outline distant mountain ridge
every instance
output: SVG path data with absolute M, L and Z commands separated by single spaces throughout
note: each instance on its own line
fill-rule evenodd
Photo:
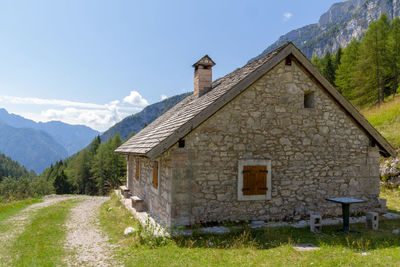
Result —
M 32 169 L 36 172 L 39 173 L 56 161 L 67 157 L 77 152 L 90 143 L 96 135 L 100 133 L 86 126 L 80 125 L 70 125 L 59 121 L 43 122 L 38 123 L 18 115 L 8 113 L 5 109 L 0 109 L 0 153 L 3 153 L 23 165 L 29 170 Z
M 68 156 L 67 152 L 63 146 L 58 143 L 48 134 L 43 131 L 30 128 L 16 128 L 0 122 L 0 152 L 17 161 L 28 169 L 31 169 L 38 173 L 42 171 L 52 163 L 53 163 Z
M 183 99 L 187 96 L 191 94 L 191 92 L 186 93 L 170 97 L 164 100 L 153 104 L 146 107 L 140 112 L 132 115 L 125 118 L 121 121 L 117 123 L 101 135 L 101 142 L 107 141 L 110 137 L 111 139 L 115 134 L 119 133 L 122 140 L 126 139 L 130 135 L 133 133 L 138 133 L 144 126 L 149 124 L 161 115 L 174 106 Z
M 391 19 L 400 16 L 400 0 L 350 0 L 333 4 L 328 11 L 321 15 L 318 23 L 308 25 L 298 29 L 293 30 L 286 34 L 281 36 L 278 40 L 269 46 L 258 56 L 250 60 L 251 61 L 261 57 L 267 54 L 280 46 L 286 42 L 291 41 L 310 59 L 314 54 L 319 57 L 323 57 L 328 50 L 332 55 L 340 47 L 344 48 L 353 38 L 360 39 L 363 35 L 371 22 L 379 18 L 384 12 Z
M 43 131 L 47 133 L 59 143 L 64 147 L 68 155 L 71 155 L 77 152 L 89 143 L 95 136 L 101 133 L 88 127 L 83 125 L 72 125 L 58 121 L 42 122 L 36 122 L 18 115 L 8 113 L 7 110 L 0 108 L 0 121 L 10 126 L 17 128 L 30 128 Z

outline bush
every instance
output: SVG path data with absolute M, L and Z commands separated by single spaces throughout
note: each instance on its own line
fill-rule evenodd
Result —
M 54 189 L 51 183 L 46 180 L 42 178 L 33 178 L 35 179 L 27 178 L 22 178 L 18 179 L 6 177 L 0 183 L 0 195 L 2 199 L 9 200 L 14 200 L 23 199 L 31 197 L 37 197 L 53 193 Z

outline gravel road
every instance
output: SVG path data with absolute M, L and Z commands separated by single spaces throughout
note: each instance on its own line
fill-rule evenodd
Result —
M 109 197 L 91 197 L 87 196 L 82 202 L 77 204 L 72 210 L 66 224 L 67 230 L 67 235 L 65 243 L 65 248 L 71 252 L 69 257 L 64 262 L 69 266 L 116 266 L 117 264 L 111 262 L 111 252 L 113 248 L 99 228 L 99 223 L 98 218 L 99 208 L 105 201 L 109 200 Z

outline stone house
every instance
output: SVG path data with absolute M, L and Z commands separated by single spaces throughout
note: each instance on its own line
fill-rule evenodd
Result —
M 310 213 L 318 213 L 326 216 L 341 214 L 340 206 L 324 200 L 328 197 L 346 196 L 364 199 L 365 203 L 352 206 L 352 211 L 361 212 L 379 209 L 379 156 L 395 156 L 395 150 L 345 98 L 325 79 L 305 56 L 290 42 L 265 56 L 242 67 L 223 77 L 212 82 L 212 68 L 215 64 L 207 55 L 194 64 L 194 92 L 116 149 L 117 153 L 125 154 L 127 161 L 127 186 L 129 193 L 142 203 L 151 216 L 164 225 L 187 225 L 197 223 L 245 220 L 290 220 L 308 217 Z

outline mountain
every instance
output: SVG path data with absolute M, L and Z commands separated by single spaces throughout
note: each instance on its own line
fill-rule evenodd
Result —
M 149 124 L 165 112 L 171 108 L 191 93 L 186 93 L 178 95 L 166 99 L 160 102 L 150 105 L 145 108 L 140 112 L 127 117 L 118 123 L 113 126 L 101 135 L 101 140 L 103 142 L 114 136 L 117 133 L 119 133 L 122 140 L 126 139 L 132 132 L 136 133 L 140 131 L 144 126 Z
M 38 173 L 42 172 L 46 167 L 55 162 L 68 156 L 66 149 L 60 144 L 53 139 L 50 135 L 43 131 L 30 128 L 16 128 L 0 122 L 0 152 L 17 161 L 28 169 L 32 169 Z
M 20 165 L 18 162 L 14 161 L 9 157 L 5 156 L 5 155 L 0 153 L 0 180 L 1 182 L 4 177 L 10 177 L 18 179 L 19 178 L 28 177 L 32 177 L 36 175 L 33 173 L 28 172 L 26 168 Z
M 323 57 L 328 50 L 332 55 L 340 47 L 345 47 L 353 38 L 360 39 L 363 35 L 371 22 L 379 18 L 385 12 L 390 20 L 400 15 L 400 0 L 350 0 L 333 4 L 327 12 L 321 15 L 318 23 L 308 25 L 290 32 L 282 36 L 275 42 L 269 46 L 258 56 L 250 60 L 251 61 L 265 55 L 288 41 L 293 42 L 309 59 L 314 54 L 319 57 Z
M 0 123 L 3 123 L 15 128 L 28 128 L 38 130 L 45 132 L 49 135 L 64 148 L 67 152 L 67 156 L 71 155 L 77 152 L 90 143 L 95 136 L 99 135 L 99 132 L 90 128 L 86 126 L 80 125 L 72 125 L 64 123 L 59 121 L 43 122 L 37 122 L 30 120 L 18 115 L 8 113 L 5 109 L 0 109 Z

